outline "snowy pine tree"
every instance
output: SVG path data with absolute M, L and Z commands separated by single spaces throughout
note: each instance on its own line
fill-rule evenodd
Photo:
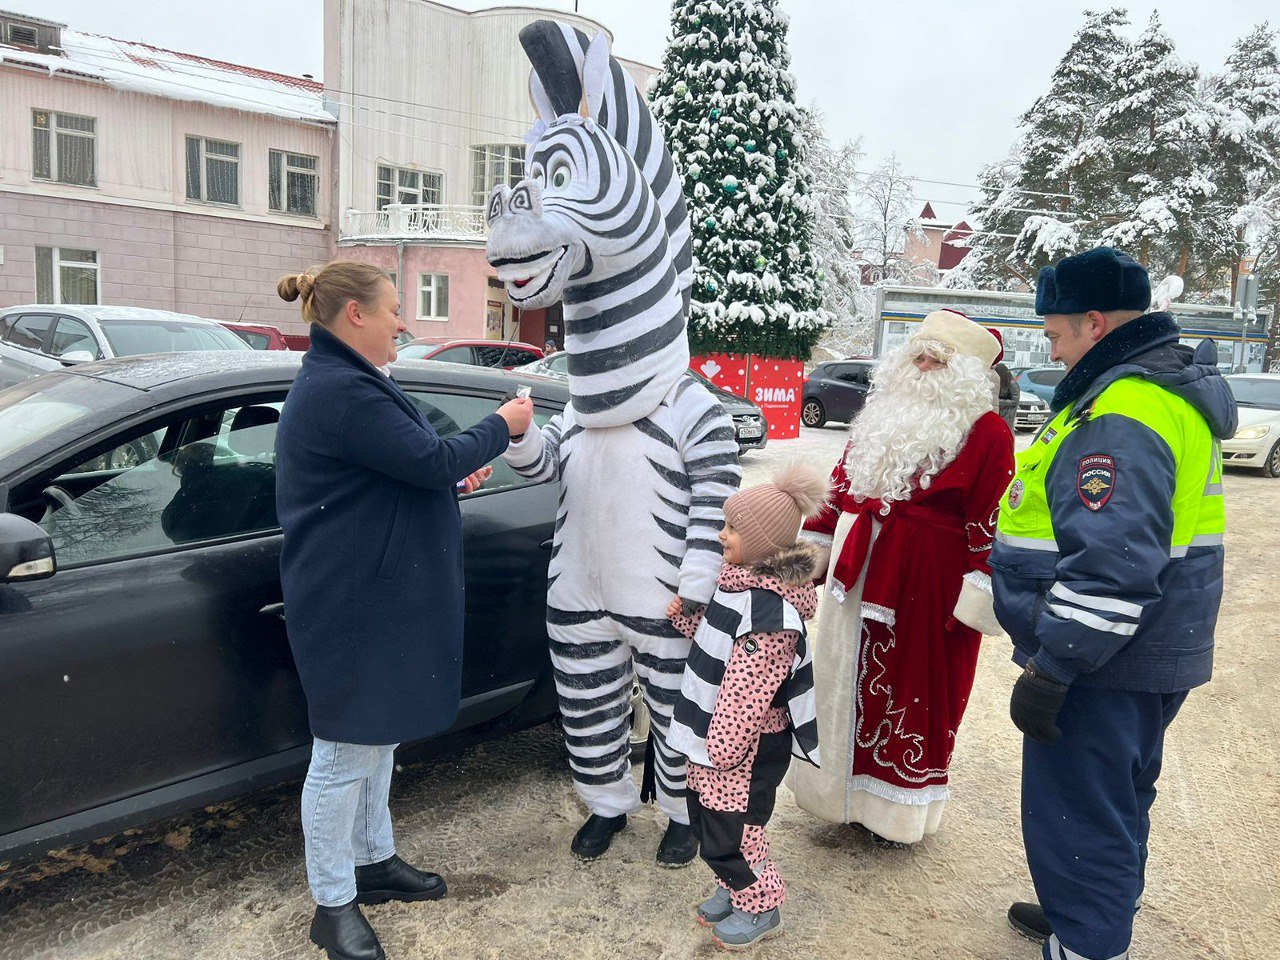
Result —
M 1256 258 L 1255 269 L 1262 281 L 1264 300 L 1275 287 L 1275 275 L 1280 266 L 1280 62 L 1276 49 L 1276 34 L 1265 22 L 1235 44 L 1221 75 L 1215 78 L 1222 115 L 1218 131 L 1223 159 L 1218 184 L 1220 194 L 1236 208 L 1231 221 L 1247 253 Z
M 822 290 L 823 307 L 830 316 L 830 324 L 823 335 L 822 344 L 840 356 L 868 351 L 871 343 L 874 295 L 862 285 L 855 236 L 856 220 L 851 204 L 851 190 L 858 179 L 858 166 L 862 156 L 861 141 L 846 142 L 838 146 L 831 145 L 824 135 L 824 117 L 815 104 L 802 111 L 801 134 L 815 202 L 812 242 L 815 260 L 824 277 Z
M 1218 287 L 1221 274 L 1239 255 L 1226 253 L 1233 244 L 1228 212 L 1216 201 L 1215 173 L 1220 161 L 1206 148 L 1214 125 L 1214 110 L 1197 87 L 1198 68 L 1178 57 L 1155 12 L 1116 76 L 1117 98 L 1101 109 L 1098 132 L 1110 152 L 1115 171 L 1115 217 L 1100 236 L 1101 242 L 1133 252 L 1157 277 L 1173 272 L 1184 278 L 1190 291 L 1205 291 Z
M 1115 98 L 1114 76 L 1129 47 L 1117 31 L 1128 22 L 1123 9 L 1117 8 L 1090 14 L 1053 72 L 1049 90 L 1020 118 L 1020 139 L 1012 152 L 1016 168 L 1007 160 L 983 171 L 984 202 L 974 211 L 981 229 L 972 242 L 964 274 L 983 287 L 1031 286 L 1040 267 L 1083 248 L 1082 230 L 1112 205 L 1114 184 L 1107 142 L 1097 136 L 1096 120 L 1099 110 Z
M 795 103 L 795 79 L 788 73 L 787 18 L 778 8 L 778 0 L 673 0 L 671 38 L 651 94 L 654 111 L 683 180 L 693 228 L 695 268 L 689 329 L 690 347 L 695 354 L 718 351 L 806 359 L 829 319 L 822 307 L 821 279 L 811 243 L 815 209 L 799 131 L 802 117 Z

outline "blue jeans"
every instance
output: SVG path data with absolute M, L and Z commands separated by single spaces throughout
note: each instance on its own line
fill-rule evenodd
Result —
M 395 745 L 366 745 L 332 742 L 315 737 L 312 755 L 302 794 L 302 819 L 308 880 L 313 898 L 319 906 L 333 907 L 351 902 L 356 896 L 355 867 L 383 861 L 395 854 L 388 800 Z

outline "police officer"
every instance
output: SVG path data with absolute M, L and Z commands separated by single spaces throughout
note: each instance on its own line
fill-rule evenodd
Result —
M 1146 268 L 1118 250 L 1102 247 L 1066 259 L 1040 272 L 1035 302 L 1053 353 L 1068 368 L 1050 404 L 1054 415 L 1018 459 L 1016 476 L 1002 501 L 992 564 L 996 616 L 1015 642 L 1014 660 L 1025 668 L 1011 693 L 1010 716 L 1024 735 L 1021 809 L 1025 850 L 1040 904 L 1013 904 L 1008 916 L 1015 929 L 1042 942 L 1048 960 L 1111 960 L 1128 956 L 1133 917 L 1142 893 L 1151 806 L 1160 769 L 1164 734 L 1191 688 L 1209 681 L 1223 573 L 1224 506 L 1219 441 L 1234 434 L 1236 403 L 1217 369 L 1211 342 L 1195 352 L 1178 343 L 1179 330 L 1168 312 L 1147 313 L 1152 293 Z

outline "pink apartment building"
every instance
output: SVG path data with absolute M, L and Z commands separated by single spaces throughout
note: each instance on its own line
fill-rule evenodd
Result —
M 66 26 L 27 15 L 0 11 L 0 155 L 0 306 L 32 302 L 125 304 L 173 310 L 224 320 L 264 322 L 302 333 L 296 304 L 286 304 L 274 294 L 279 275 L 332 257 L 332 143 L 335 125 L 317 82 L 70 30 Z

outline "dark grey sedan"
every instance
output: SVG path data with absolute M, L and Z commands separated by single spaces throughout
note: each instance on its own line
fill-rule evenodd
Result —
M 870 359 L 850 359 L 842 361 L 831 361 L 818 364 L 806 378 L 803 385 L 801 419 L 806 427 L 820 427 L 829 421 L 848 423 L 862 408 L 865 402 L 875 361 Z
M 274 436 L 302 353 L 245 351 L 241 353 L 170 354 L 93 363 L 36 377 L 0 393 L 0 829 L 0 861 L 18 859 L 297 776 L 306 770 L 311 741 L 302 693 L 286 639 L 278 565 L 281 536 L 274 504 Z M 556 715 L 544 620 L 546 578 L 559 484 L 528 482 L 499 460 L 486 487 L 462 500 L 467 596 L 463 698 L 455 732 L 489 722 L 494 730 L 528 725 Z M 502 371 L 416 361 L 396 365 L 396 377 L 442 436 L 456 434 L 492 411 L 520 381 Z M 542 380 L 533 387 L 537 422 L 545 423 L 568 399 L 563 385 Z M 431 584 L 406 582 L 403 589 L 421 593 L 423 617 L 431 616 Z M 446 735 L 427 748 L 435 750 L 457 740 Z

